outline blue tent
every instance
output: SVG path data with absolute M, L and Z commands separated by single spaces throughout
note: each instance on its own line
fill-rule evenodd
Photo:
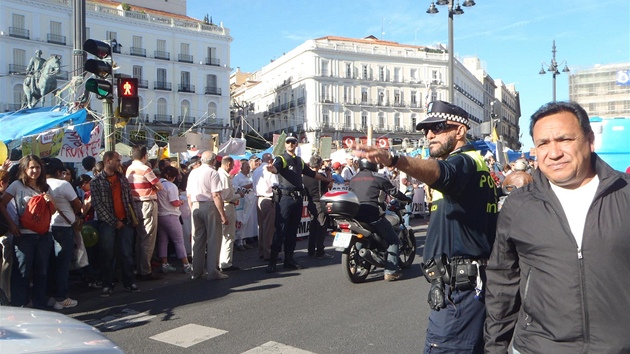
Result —
M 93 127 L 93 124 L 78 125 L 87 121 L 87 111 L 83 109 L 70 114 L 65 107 L 56 107 L 47 107 L 28 109 L 0 114 L 0 140 L 7 143 L 25 136 L 33 135 L 41 133 L 51 129 L 60 127 L 71 124 L 77 125 L 76 129 L 84 142 L 89 141 L 91 131 Z

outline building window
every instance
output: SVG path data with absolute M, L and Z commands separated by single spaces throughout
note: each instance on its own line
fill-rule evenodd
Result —
M 362 88 L 361 91 L 361 103 L 363 104 L 367 104 L 368 102 L 368 95 L 367 88 Z
M 207 107 L 208 112 L 207 113 L 209 118 L 212 119 L 216 119 L 217 117 L 217 107 L 216 103 L 212 102 L 211 102 L 209 103 L 208 104 L 208 109 Z
M 331 75 L 329 71 L 329 62 L 326 60 L 322 60 L 321 63 L 321 76 L 329 76 Z
M 385 81 L 386 79 L 385 71 L 385 67 L 381 66 L 379 66 L 379 81 Z
M 410 68 L 410 80 L 414 81 L 418 81 L 417 73 L 417 69 L 412 68 L 411 70 Z
M 345 114 L 345 118 L 344 125 L 345 123 L 345 128 L 347 128 L 351 129 L 352 127 L 352 119 L 351 112 L 346 112 Z
M 394 68 L 394 77 L 393 81 L 396 82 L 402 82 L 401 77 L 400 72 L 401 74 L 401 69 L 399 68 Z
M 369 75 L 368 66 L 366 65 L 362 65 L 362 78 L 366 80 L 369 79 Z
M 385 127 L 385 118 L 384 113 L 379 113 L 378 120 L 378 125 L 379 129 L 384 129 Z
M 352 64 L 350 63 L 346 63 L 346 78 L 352 78 Z
M 609 102 L 608 103 L 608 112 L 610 113 L 614 113 L 615 111 L 615 102 L 613 101 Z
M 23 86 L 20 84 L 18 84 L 13 87 L 13 101 L 15 108 L 14 110 L 19 110 L 21 107 L 22 102 L 25 100 L 23 90 Z
M 400 105 L 402 103 L 401 96 L 401 92 L 399 90 L 395 90 L 394 93 L 394 103 L 398 105 Z
M 361 125 L 362 127 L 366 127 L 368 124 L 368 113 L 366 112 L 362 112 L 361 117 Z
M 402 128 L 401 121 L 400 113 L 396 113 L 394 117 L 394 126 L 396 130 L 400 130 Z
M 193 119 L 191 116 L 190 107 L 190 103 L 188 100 L 184 100 L 181 102 L 180 111 L 180 122 L 184 122 L 193 123 Z
M 381 89 L 379 89 L 378 92 L 378 103 L 379 105 L 383 105 L 385 102 L 385 95 L 383 90 Z
M 328 127 L 330 123 L 329 114 L 330 113 L 327 112 L 323 113 L 322 122 L 324 127 Z
M 416 107 L 418 106 L 417 97 L 417 91 L 411 91 L 410 96 L 411 103 L 412 107 Z
M 117 32 L 110 31 L 106 31 L 106 39 L 111 41 L 112 40 L 117 40 Z M 89 38 L 88 36 L 87 38 Z
M 352 91 L 353 87 L 351 86 L 345 86 L 344 89 L 344 102 L 348 103 L 352 103 L 353 97 L 352 98 L 353 89 Z

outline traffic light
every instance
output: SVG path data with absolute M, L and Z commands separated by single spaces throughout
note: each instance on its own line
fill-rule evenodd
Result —
M 110 44 L 97 40 L 89 39 L 84 42 L 84 50 L 98 58 L 99 59 L 88 59 L 84 64 L 84 70 L 90 72 L 98 76 L 95 78 L 91 78 L 86 81 L 85 87 L 87 91 L 96 93 L 98 99 L 113 98 L 113 89 L 111 81 L 107 80 L 112 77 L 112 50 Z
M 132 117 L 137 117 L 139 114 L 138 80 L 137 78 L 136 78 L 119 78 L 117 83 L 118 103 L 118 112 L 119 116 L 127 118 Z

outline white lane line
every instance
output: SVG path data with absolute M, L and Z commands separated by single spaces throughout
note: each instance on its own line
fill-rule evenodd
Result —
M 159 341 L 181 347 L 186 348 L 221 335 L 228 332 L 215 328 L 192 324 L 189 324 L 164 332 L 158 334 L 149 338 Z
M 315 353 L 308 351 L 289 346 L 284 344 L 272 341 L 263 344 L 262 345 L 242 353 L 243 354 L 315 354 Z

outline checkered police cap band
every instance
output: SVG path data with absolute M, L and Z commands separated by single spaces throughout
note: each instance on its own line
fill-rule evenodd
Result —
M 426 116 L 429 118 L 433 118 L 433 117 L 437 118 L 441 120 L 447 120 L 463 124 L 464 125 L 469 129 L 470 129 L 470 124 L 468 119 L 460 116 L 448 113 L 443 113 L 440 112 L 436 113 L 431 113 Z
M 447 102 L 437 100 L 429 103 L 427 110 L 427 117 L 422 123 L 428 124 L 435 123 L 448 120 L 465 125 L 470 130 L 470 123 L 468 118 L 469 114 L 465 110 L 458 106 L 451 104 Z

